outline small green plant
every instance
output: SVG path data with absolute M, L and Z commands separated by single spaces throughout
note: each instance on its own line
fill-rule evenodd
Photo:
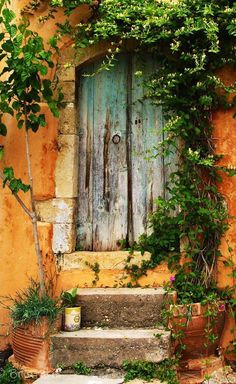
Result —
M 96 262 L 93 264 L 92 264 L 88 262 L 86 262 L 86 265 L 93 271 L 95 276 L 93 281 L 92 282 L 93 286 L 97 286 L 96 285 L 99 280 L 100 266 L 98 262 Z
M 123 368 L 126 372 L 124 381 L 127 382 L 136 378 L 139 378 L 146 381 L 150 381 L 156 378 L 165 383 L 170 384 L 179 384 L 177 377 L 175 368 L 177 363 L 177 361 L 173 359 L 167 359 L 160 363 L 156 363 L 144 361 L 124 361 Z
M 14 305 L 8 307 L 13 322 L 13 326 L 17 326 L 29 323 L 33 321 L 39 323 L 43 316 L 48 318 L 50 324 L 53 324 L 57 318 L 61 310 L 58 300 L 52 298 L 50 294 L 46 291 L 45 293 L 41 293 L 40 288 L 40 284 L 32 279 L 29 287 L 22 291 L 17 292 L 15 298 L 10 298 Z
M 204 378 L 206 383 L 210 383 L 211 375 L 206 374 Z
M 123 367 L 126 373 L 125 378 L 125 382 L 138 378 L 148 381 L 150 381 L 155 378 L 156 367 L 155 363 L 143 361 L 126 361 L 123 363 Z
M 0 383 L 3 384 L 23 384 L 23 380 L 20 371 L 19 371 L 10 363 L 9 363 L 1 370 L 0 371 Z
M 91 373 L 91 369 L 85 365 L 85 363 L 81 361 L 78 362 L 74 364 L 73 363 L 72 369 L 74 369 L 74 371 L 78 374 L 85 375 L 89 375 Z
M 62 302 L 62 306 L 65 307 L 74 307 L 78 306 L 76 302 L 77 292 L 77 286 L 70 291 L 63 291 L 61 295 Z

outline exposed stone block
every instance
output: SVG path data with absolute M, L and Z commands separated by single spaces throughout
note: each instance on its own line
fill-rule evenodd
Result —
M 36 208 L 38 217 L 40 221 L 52 223 L 74 223 L 76 216 L 76 199 L 70 198 L 72 199 L 66 198 L 67 199 L 55 198 L 57 199 L 52 199 L 44 201 L 40 201 L 36 202 Z
M 60 267 L 64 270 L 78 269 L 82 270 L 84 269 L 88 269 L 87 263 L 91 263 L 89 264 L 99 263 L 100 269 L 114 270 L 114 269 L 122 271 L 124 270 L 127 260 L 127 258 L 130 256 L 128 251 L 112 251 L 108 252 L 104 251 L 100 252 L 84 251 L 80 251 L 69 254 L 64 255 L 63 260 L 61 260 Z M 146 253 L 142 256 L 140 252 L 134 252 L 134 253 L 130 262 L 132 264 L 139 264 L 140 266 L 142 260 L 150 260 L 150 253 Z M 164 272 L 169 271 L 165 263 L 159 267 L 160 272 Z
M 56 253 L 68 253 L 73 252 L 74 248 L 75 248 L 76 238 L 76 232 L 75 225 L 71 223 L 67 223 L 65 224 L 54 224 L 53 227 L 53 239 L 52 244 L 53 252 Z
M 62 81 L 61 83 L 60 81 L 60 86 L 64 95 L 64 99 L 63 101 L 68 103 L 76 101 L 75 100 L 75 81 Z
M 59 132 L 62 134 L 75 134 L 77 133 L 76 114 L 75 104 L 73 103 L 68 103 L 62 111 L 61 111 L 59 119 Z
M 73 65 L 63 64 L 61 65 L 60 65 L 57 71 L 57 75 L 59 78 L 60 82 L 69 81 L 75 81 L 75 67 Z
M 70 198 L 77 197 L 78 181 L 78 135 L 59 135 L 58 142 L 59 147 L 59 151 L 57 160 L 55 173 L 56 191 L 56 197 L 66 198 Z

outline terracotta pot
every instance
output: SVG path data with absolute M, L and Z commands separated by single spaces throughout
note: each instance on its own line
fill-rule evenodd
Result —
M 176 341 L 174 347 L 176 351 L 180 350 L 181 344 L 185 345 L 185 349 L 180 351 L 183 359 L 197 359 L 215 354 L 218 348 L 225 321 L 225 309 L 221 302 L 216 306 L 216 315 L 213 326 L 212 325 L 213 332 L 216 337 L 215 341 L 209 341 L 206 335 L 206 331 L 211 318 L 206 316 L 207 307 L 198 303 L 187 306 L 179 306 L 177 305 L 173 306 L 173 316 L 169 323 L 169 326 L 174 332 L 183 331 L 183 336 L 180 341 Z M 191 306 L 192 314 L 188 320 L 187 314 Z
M 51 372 L 52 370 L 49 359 L 50 341 L 50 335 L 58 331 L 59 327 L 60 320 L 58 320 L 55 326 L 51 325 L 46 317 L 43 317 L 39 323 L 37 324 L 33 322 L 26 325 L 19 326 L 13 329 L 13 333 L 12 342 L 14 357 L 16 362 L 22 365 L 38 370 L 47 372 Z

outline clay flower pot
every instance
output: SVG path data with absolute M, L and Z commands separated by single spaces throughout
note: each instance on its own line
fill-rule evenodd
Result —
M 210 325 L 211 317 L 206 316 L 208 310 L 208 306 L 203 306 L 199 303 L 191 304 L 187 306 L 181 305 L 176 305 L 172 306 L 173 314 L 169 322 L 169 327 L 174 333 L 183 331 L 183 337 L 179 340 L 176 341 L 174 347 L 177 352 L 180 348 L 181 344 L 186 346 L 181 352 L 182 359 L 197 359 L 209 356 L 215 354 L 219 344 L 225 321 L 225 305 L 220 302 L 215 309 L 215 315 L 213 323 Z M 211 331 L 215 336 L 214 340 L 210 341 L 207 337 L 206 332 L 209 327 L 213 330 Z M 190 316 L 187 315 L 191 312 Z
M 55 326 L 49 323 L 48 319 L 46 317 L 42 317 L 41 321 L 37 324 L 34 322 L 25 325 L 19 326 L 13 329 L 12 343 L 14 356 L 16 362 L 22 365 L 39 370 L 45 372 L 51 372 L 52 370 L 49 359 L 50 341 L 50 334 L 57 332 L 60 328 L 60 320 L 58 320 Z

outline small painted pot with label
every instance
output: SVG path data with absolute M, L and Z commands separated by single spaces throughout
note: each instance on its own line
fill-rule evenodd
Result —
M 67 331 L 76 331 L 80 329 L 81 321 L 81 307 L 73 307 L 71 308 L 65 308 L 64 319 L 64 330 Z

